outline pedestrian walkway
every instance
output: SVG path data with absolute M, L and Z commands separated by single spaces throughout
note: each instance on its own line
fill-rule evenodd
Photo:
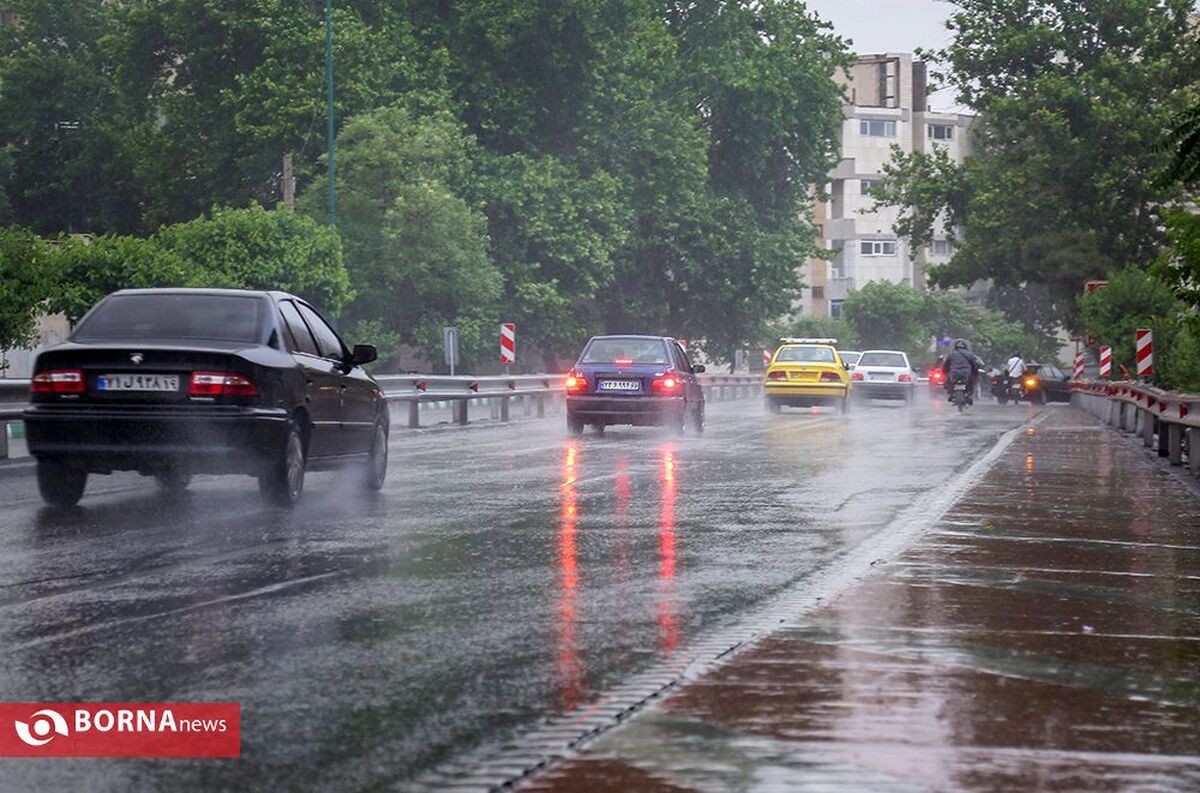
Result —
M 802 620 L 767 637 L 595 741 L 521 788 L 536 791 L 1019 791 L 1200 790 L 1200 499 L 1134 443 L 1075 410 L 1056 410 L 1011 445 L 984 479 L 910 549 Z

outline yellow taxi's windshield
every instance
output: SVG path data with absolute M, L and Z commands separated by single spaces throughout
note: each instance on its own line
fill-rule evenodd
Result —
M 780 350 L 775 358 L 775 363 L 836 363 L 833 350 L 826 347 L 810 347 L 798 346 L 796 347 L 786 347 Z

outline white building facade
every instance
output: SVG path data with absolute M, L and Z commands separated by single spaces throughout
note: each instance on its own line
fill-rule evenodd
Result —
M 892 158 L 894 145 L 906 152 L 932 152 L 935 147 L 944 148 L 954 160 L 960 163 L 969 151 L 969 129 L 974 117 L 956 113 L 931 112 L 928 107 L 926 65 L 901 52 L 859 57 L 846 75 L 846 99 L 842 132 L 842 157 L 826 186 L 827 199 L 814 201 L 815 216 L 821 227 L 820 243 L 830 251 L 830 258 L 809 261 L 803 270 L 805 286 L 799 309 L 802 314 L 837 317 L 846 295 L 869 282 L 882 280 L 925 288 L 925 266 L 949 260 L 955 242 L 945 237 L 940 227 L 932 247 L 913 251 L 893 230 L 900 211 L 889 206 L 876 210 L 872 189 L 882 180 L 884 167 Z

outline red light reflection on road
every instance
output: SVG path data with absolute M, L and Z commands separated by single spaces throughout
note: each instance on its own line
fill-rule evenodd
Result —
M 575 484 L 577 480 L 578 446 L 576 442 L 567 442 L 563 464 L 563 481 L 561 487 L 561 510 L 559 528 L 559 576 L 560 590 L 557 617 L 557 643 L 556 670 L 560 691 L 560 705 L 565 710 L 573 708 L 581 702 L 585 694 L 582 661 L 578 652 L 577 622 L 578 574 L 576 540 L 578 509 Z
M 659 596 L 657 621 L 659 629 L 659 650 L 665 653 L 675 649 L 679 642 L 678 610 L 675 596 L 676 558 L 675 506 L 676 494 L 676 476 L 674 448 L 672 444 L 664 444 L 660 450 L 660 487 L 659 538 L 660 561 L 658 586 Z

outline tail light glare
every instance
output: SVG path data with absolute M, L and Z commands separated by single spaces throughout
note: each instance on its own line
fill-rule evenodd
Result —
M 586 392 L 587 386 L 587 381 L 584 376 L 575 372 L 569 372 L 565 379 L 565 386 L 567 393 L 581 393 Z
M 767 380 L 786 380 L 788 376 L 786 371 L 771 371 L 767 373 Z
M 652 391 L 656 393 L 669 394 L 673 394 L 677 393 L 681 390 L 682 384 L 679 379 L 671 375 L 657 378 L 652 382 Z
M 1038 384 L 1037 378 L 1033 377 L 1027 377 L 1024 381 L 1025 387 L 1030 388 L 1036 387 Z
M 851 379 L 855 381 L 863 381 L 865 378 L 862 372 L 851 372 Z
M 254 383 L 240 374 L 221 372 L 193 372 L 190 379 L 188 393 L 193 397 L 237 396 L 258 396 L 258 391 Z
M 903 373 L 898 376 L 898 381 L 908 383 L 912 382 L 913 379 L 911 374 Z
M 35 374 L 31 381 L 31 394 L 80 394 L 86 391 L 85 377 L 81 369 L 63 369 L 61 370 L 48 370 Z
M 820 382 L 832 382 L 841 383 L 841 377 L 836 372 L 826 371 L 821 373 L 820 378 Z
M 930 379 L 932 382 L 939 383 L 944 382 L 945 377 L 944 373 L 940 370 L 933 370 L 930 374 Z

